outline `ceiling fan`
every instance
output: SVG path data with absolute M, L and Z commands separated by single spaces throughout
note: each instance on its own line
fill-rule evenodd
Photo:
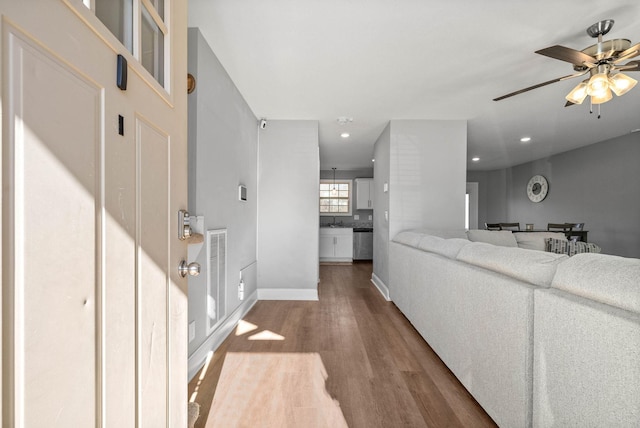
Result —
M 566 97 L 567 102 L 565 106 L 582 103 L 588 95 L 592 104 L 602 104 L 612 99 L 612 92 L 619 96 L 623 95 L 635 86 L 637 82 L 621 72 L 640 71 L 640 60 L 631 61 L 625 64 L 620 63 L 640 55 L 640 42 L 632 46 L 629 39 L 615 39 L 603 41 L 602 36 L 608 33 L 614 24 L 614 20 L 608 19 L 591 25 L 586 31 L 589 36 L 599 39 L 597 43 L 580 51 L 558 45 L 539 50 L 534 53 L 571 63 L 576 73 L 551 80 L 541 83 L 495 98 L 494 101 L 498 101 L 535 89 L 554 83 L 585 75 L 589 72 L 589 77 L 576 86 Z

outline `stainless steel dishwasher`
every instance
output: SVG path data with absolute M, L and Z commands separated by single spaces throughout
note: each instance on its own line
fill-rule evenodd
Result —
M 373 260 L 373 228 L 353 228 L 353 260 Z

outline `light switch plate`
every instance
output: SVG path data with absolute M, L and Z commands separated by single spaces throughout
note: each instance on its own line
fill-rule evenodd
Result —
M 372 215 L 369 215 L 368 218 L 368 220 L 372 220 Z
M 359 215 L 354 215 L 354 220 L 359 220 Z
M 386 181 L 383 186 L 383 192 L 386 192 L 384 193 L 388 192 L 388 184 Z

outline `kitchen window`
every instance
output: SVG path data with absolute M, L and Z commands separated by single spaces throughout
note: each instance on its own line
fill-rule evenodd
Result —
M 319 199 L 320 215 L 329 216 L 351 216 L 352 180 L 320 180 Z

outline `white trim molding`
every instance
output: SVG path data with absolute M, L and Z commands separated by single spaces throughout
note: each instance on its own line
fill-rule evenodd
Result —
M 205 364 L 208 355 L 211 351 L 215 351 L 229 335 L 240 321 L 249 311 L 253 307 L 257 301 L 257 292 L 254 292 L 230 315 L 218 327 L 193 353 L 188 360 L 188 377 L 190 381 Z
M 317 288 L 315 289 L 257 289 L 258 296 L 258 300 L 290 300 L 313 301 L 319 300 Z
M 371 281 L 381 294 L 387 301 L 391 301 L 389 290 L 388 288 L 380 278 L 375 275 L 375 273 L 372 273 Z

